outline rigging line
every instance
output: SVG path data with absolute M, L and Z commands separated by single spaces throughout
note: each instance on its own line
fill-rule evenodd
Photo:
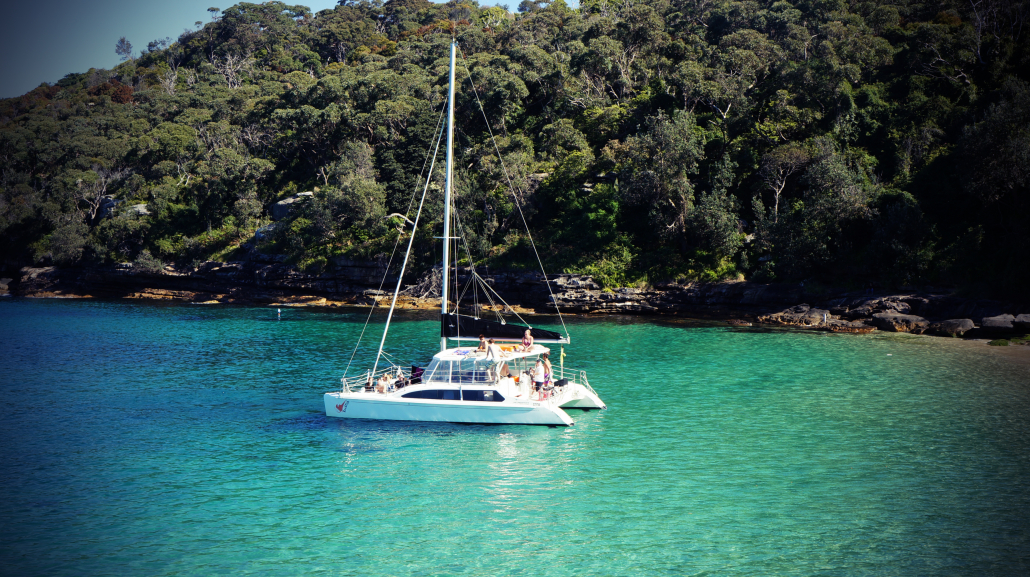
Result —
M 344 373 L 344 377 L 346 377 L 358 350 L 371 318 L 378 303 L 378 299 L 373 299 L 373 303 L 351 355 Z M 377 291 L 381 292 L 394 257 L 395 257 L 402 235 L 398 235 L 379 286 Z M 441 112 L 436 129 L 438 133 L 442 134 L 442 126 L 444 114 L 446 107 L 442 107 Z M 420 180 L 425 173 L 426 165 L 429 161 L 429 150 L 419 175 Z M 409 214 L 413 203 L 416 187 L 413 191 L 409 200 L 409 204 L 405 214 Z M 431 175 L 427 175 L 427 183 Z
M 463 297 L 469 286 L 473 287 L 473 293 L 474 303 L 476 307 L 475 311 L 478 312 L 478 291 L 476 288 L 479 284 L 475 284 L 478 278 L 480 283 L 485 282 L 480 275 L 476 272 L 467 238 L 466 229 L 463 225 L 457 211 L 455 211 L 455 216 L 458 227 L 460 237 L 467 256 L 469 260 L 471 272 L 469 282 L 462 294 Z M 499 321 L 504 322 L 499 312 L 494 311 L 494 315 Z M 484 289 L 484 293 L 492 305 L 494 305 L 493 299 L 490 296 Z
M 383 348 L 400 288 L 413 243 L 416 235 L 417 226 L 419 221 L 429 187 L 430 179 L 427 177 L 417 212 L 412 227 L 412 231 L 402 265 L 398 277 L 397 286 L 394 292 L 383 333 L 373 368 L 373 374 L 378 366 L 379 360 L 383 353 Z M 437 140 L 429 170 L 431 176 L 438 153 L 440 142 L 443 138 L 443 132 L 442 130 Z
M 468 236 L 466 233 L 466 228 L 460 219 L 459 211 L 455 210 L 454 213 L 459 235 L 469 261 L 471 274 L 469 280 L 461 294 L 462 299 L 468 291 L 469 286 L 473 288 L 474 312 L 478 313 L 479 309 L 478 291 L 476 287 L 480 285 L 486 285 L 486 281 L 478 273 L 474 265 L 470 247 L 468 243 Z M 484 294 L 490 303 L 491 307 L 495 307 L 495 303 L 488 290 L 484 287 Z M 493 310 L 494 317 L 503 324 L 505 324 L 501 311 Z M 524 324 L 525 321 L 519 317 Z
M 512 311 L 512 314 L 521 321 L 524 325 L 530 326 L 530 324 L 517 313 L 514 308 L 509 305 L 498 292 L 491 287 L 485 281 L 485 280 L 476 273 L 475 276 L 481 279 L 481 283 L 485 290 L 488 290 L 492 292 L 505 307 Z
M 373 299 L 373 303 L 351 355 L 343 376 L 346 377 L 358 350 L 372 315 L 378 303 L 378 299 Z M 396 240 L 378 289 L 378 293 L 382 291 L 391 264 L 393 259 L 396 254 L 402 235 L 399 233 Z M 446 105 L 444 105 L 439 116 L 435 134 L 442 133 L 442 129 L 444 114 L 446 110 Z M 417 186 L 413 189 L 405 215 L 409 214 L 414 201 L 414 197 L 417 190 Z M 420 180 L 425 173 L 426 165 L 429 161 L 429 152 L 427 149 L 427 154 L 422 168 L 416 181 Z M 426 175 L 427 182 L 431 175 Z
M 568 337 L 568 331 L 556 299 L 547 278 L 547 274 L 544 268 L 539 254 L 537 250 L 530 231 L 519 200 L 519 195 L 515 193 L 515 188 L 509 175 L 487 117 L 473 80 L 472 80 L 467 61 L 464 67 L 471 86 L 482 114 L 489 134 L 499 161 L 515 202 L 515 205 L 523 222 L 532 247 L 544 278 L 545 284 L 548 290 L 551 301 L 554 305 L 560 321 L 567 337 Z M 463 52 L 459 51 L 464 63 L 465 59 Z
M 477 286 L 482 286 L 484 294 L 487 299 L 490 303 L 491 309 L 496 319 L 500 322 L 505 323 L 502 315 L 503 309 L 498 310 L 493 298 L 488 289 L 488 286 L 485 279 L 483 279 L 478 273 L 473 276 L 473 280 L 477 282 Z
M 459 212 L 456 208 L 453 212 L 455 222 L 457 226 L 459 239 L 460 239 L 468 260 L 470 270 L 475 272 L 475 268 L 473 259 L 469 245 L 465 228 L 461 221 Z M 474 277 L 470 277 L 469 283 L 467 283 L 465 288 L 456 302 L 456 314 L 457 312 L 458 304 L 467 292 L 468 288 L 472 283 Z M 474 306 L 477 307 L 474 311 L 478 309 L 478 295 L 477 291 L 473 290 L 473 294 Z M 456 281 L 455 286 L 458 286 Z M 454 274 L 457 276 L 457 272 Z

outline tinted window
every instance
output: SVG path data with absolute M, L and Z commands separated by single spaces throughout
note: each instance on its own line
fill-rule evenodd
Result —
M 464 390 L 462 392 L 464 401 L 476 401 L 499 402 L 504 400 L 503 396 L 498 392 L 490 390 L 483 391 L 477 390 Z
M 402 398 L 438 399 L 441 398 L 439 397 L 440 390 L 422 390 L 420 391 L 415 391 L 404 394 Z
M 402 398 L 417 398 L 424 399 L 447 400 L 459 400 L 459 391 L 455 390 L 423 390 L 419 391 L 414 391 L 404 394 Z

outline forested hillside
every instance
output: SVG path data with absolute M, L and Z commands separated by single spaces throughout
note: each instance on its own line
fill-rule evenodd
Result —
M 304 6 L 240 3 L 172 39 L 156 40 L 140 51 L 120 41 L 121 66 L 75 74 L 0 103 L 0 248 L 8 265 L 132 262 L 144 268 L 262 254 L 281 255 L 312 273 L 333 266 L 333 257 L 373 258 L 390 250 L 405 224 L 393 213 L 415 216 L 410 201 L 446 97 L 448 42 L 456 35 L 460 49 L 456 106 L 456 204 L 476 263 L 508 267 L 536 265 L 491 138 L 493 132 L 549 271 L 588 272 L 608 286 L 682 279 L 800 280 L 853 286 L 947 284 L 984 293 L 1020 294 L 1030 282 L 1025 246 L 1030 234 L 1030 2 L 1018 0 L 869 1 L 583 0 L 575 11 L 560 1 L 521 2 L 516 13 L 467 1 L 436 5 L 424 0 L 362 1 L 313 14 Z M 286 217 L 272 224 L 271 205 L 302 191 L 314 191 Z M 433 209 L 419 265 L 430 265 L 441 218 Z M 490 123 L 484 121 L 468 78 L 474 83 Z

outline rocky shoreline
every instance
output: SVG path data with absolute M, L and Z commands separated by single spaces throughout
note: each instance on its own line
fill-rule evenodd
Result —
M 983 338 L 1006 338 L 1030 332 L 1030 306 L 1023 303 L 964 298 L 944 291 L 915 291 L 885 294 L 806 289 L 803 284 L 767 284 L 748 282 L 692 283 L 662 283 L 646 288 L 626 288 L 604 291 L 590 277 L 570 274 L 551 275 L 546 285 L 539 273 L 515 271 L 480 271 L 480 275 L 500 298 L 484 308 L 510 308 L 522 313 L 553 313 L 556 305 L 566 314 L 638 314 L 671 315 L 729 321 L 737 325 L 759 324 L 848 333 L 866 333 L 874 330 Z M 170 266 L 152 272 L 129 265 L 77 268 L 25 267 L 0 279 L 0 294 L 30 297 L 147 299 L 207 303 L 265 304 L 281 306 L 367 306 L 388 301 L 397 278 L 384 275 L 384 263 L 337 259 L 332 271 L 317 275 L 306 274 L 279 262 L 205 262 L 194 268 L 180 269 Z M 412 309 L 431 309 L 438 306 L 439 271 L 435 279 L 430 274 L 404 289 L 397 306 Z M 468 281 L 471 271 L 458 270 L 459 286 Z

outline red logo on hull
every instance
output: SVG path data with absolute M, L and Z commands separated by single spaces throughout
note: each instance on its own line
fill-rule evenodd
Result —
M 336 405 L 338 412 L 343 412 L 343 411 L 345 404 L 343 403 Z

